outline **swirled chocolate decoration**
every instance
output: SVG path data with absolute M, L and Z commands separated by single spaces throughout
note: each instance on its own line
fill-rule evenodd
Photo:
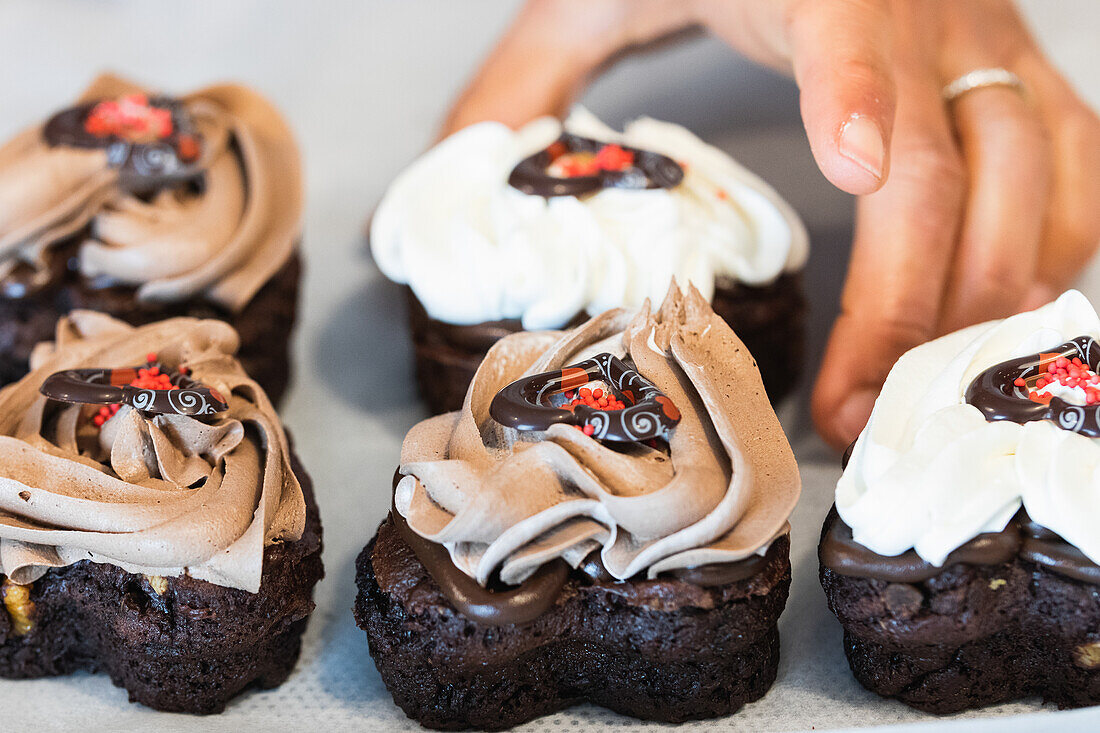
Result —
M 1046 402 L 1030 398 L 1038 380 L 1048 375 L 1047 367 L 1059 358 L 1077 358 L 1095 372 L 1100 366 L 1100 344 L 1090 336 L 1080 336 L 1049 352 L 1044 352 L 1002 362 L 982 372 L 975 378 L 966 391 L 966 401 L 980 410 L 988 421 L 1007 420 L 1021 424 L 1038 420 L 1049 420 L 1062 429 L 1093 438 L 1100 437 L 1100 405 L 1074 405 L 1055 395 Z
M 40 387 L 40 392 L 51 399 L 74 404 L 128 405 L 142 412 L 154 414 L 173 414 L 189 416 L 207 416 L 228 410 L 228 404 L 218 391 L 178 372 L 170 377 L 175 389 L 148 389 L 130 384 L 139 376 L 139 367 L 112 369 L 73 369 L 57 372 L 48 377 Z
M 951 553 L 941 567 L 925 562 L 913 549 L 894 557 L 879 555 L 854 540 L 851 528 L 836 514 L 834 508 L 826 522 L 828 528 L 822 537 L 820 559 L 822 565 L 839 574 L 888 582 L 911 583 L 924 582 L 938 575 L 952 565 L 959 564 L 987 566 L 1008 563 L 1017 557 L 1068 577 L 1088 583 L 1100 584 L 1100 567 L 1090 561 L 1086 556 L 1055 533 L 1031 521 L 1026 512 L 1021 510 L 1001 532 L 980 534 Z
M 602 353 L 594 357 L 560 369 L 541 373 L 518 380 L 501 389 L 490 404 L 490 415 L 501 425 L 523 431 L 545 431 L 554 423 L 578 426 L 595 439 L 622 442 L 636 442 L 657 438 L 667 439 L 680 419 L 680 411 L 665 394 L 637 371 L 610 353 Z M 600 409 L 581 404 L 571 408 L 564 405 L 563 393 L 580 388 L 594 380 L 602 380 L 612 389 L 616 398 L 628 405 L 622 409 Z
M 642 189 L 673 188 L 680 184 L 684 176 L 683 168 L 672 158 L 658 153 L 625 146 L 614 145 L 613 149 L 626 155 L 617 155 L 614 168 L 602 168 L 596 163 L 591 174 L 560 176 L 550 172 L 553 164 L 564 156 L 582 156 L 596 158 L 613 145 L 569 133 L 564 133 L 553 144 L 519 162 L 511 172 L 508 181 L 509 185 L 526 194 L 545 197 L 566 196 L 580 196 L 608 188 Z
M 72 107 L 57 113 L 47 121 L 43 129 L 43 137 L 48 145 L 107 150 L 108 165 L 117 169 L 119 174 L 118 185 L 126 191 L 141 194 L 150 193 L 164 187 L 199 178 L 202 173 L 201 143 L 189 114 L 180 101 L 167 97 L 158 96 L 147 98 L 147 106 L 152 109 L 167 110 L 172 123 L 169 134 L 139 141 L 131 140 L 114 133 L 96 134 L 88 130 L 88 119 L 98 105 L 112 100 L 97 100 Z

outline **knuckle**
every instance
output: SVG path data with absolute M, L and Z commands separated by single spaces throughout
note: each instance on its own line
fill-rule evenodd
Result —
M 874 303 L 864 303 L 844 302 L 843 313 L 860 324 L 859 330 L 863 333 L 864 339 L 882 344 L 882 350 L 893 350 L 900 353 L 931 338 L 934 334 L 934 320 L 927 306 L 916 302 L 911 298 L 896 296 L 883 299 Z
M 897 174 L 907 180 L 930 182 L 935 182 L 937 189 L 942 192 L 941 198 L 957 198 L 965 189 L 967 177 L 966 170 L 958 153 L 950 143 L 925 135 L 906 141 L 898 141 L 892 153 L 898 164 Z
M 967 126 L 971 137 L 985 145 L 1002 148 L 1012 147 L 1025 152 L 1033 158 L 1048 157 L 1051 149 L 1051 133 L 1037 113 L 1029 108 L 1013 91 L 997 90 L 1002 96 L 996 97 L 988 95 L 981 106 L 976 106 L 977 114 L 971 125 L 964 125 L 964 136 Z M 972 101 L 978 103 L 976 96 Z
M 1054 217 L 1049 223 L 1051 230 L 1057 232 L 1056 248 L 1081 260 L 1088 259 L 1100 245 L 1100 208 L 1095 204 L 1100 197 L 1100 176 L 1095 175 L 1095 171 L 1100 170 L 1100 118 L 1084 105 L 1079 105 L 1074 109 L 1068 110 L 1062 119 L 1059 134 L 1058 178 L 1062 181 L 1053 207 Z
M 1055 227 L 1058 241 L 1053 245 L 1068 263 L 1082 263 L 1090 259 L 1100 247 L 1100 214 L 1091 206 L 1063 210 Z
M 1100 144 L 1100 118 L 1088 107 L 1080 103 L 1076 103 L 1064 114 L 1062 123 L 1073 141 L 1083 144 L 1088 144 L 1095 148 Z
M 1006 315 L 1016 306 L 1020 296 L 1032 283 L 1029 273 L 1021 268 L 1014 267 L 1012 262 L 999 257 L 989 258 L 981 264 L 969 279 L 966 288 L 966 299 L 975 310 L 979 310 L 990 318 Z
M 852 89 L 872 89 L 880 92 L 885 87 L 890 86 L 884 69 L 879 59 L 868 56 L 850 54 L 838 59 L 834 63 L 832 73 L 846 84 L 850 84 Z
M 897 196 L 905 200 L 903 225 L 936 241 L 955 238 L 962 205 L 968 185 L 968 175 L 961 159 L 951 146 L 930 138 L 923 140 L 912 140 L 895 146 L 892 152 L 894 161 L 888 184 L 896 189 Z
M 1022 266 L 1014 255 L 1015 246 L 1005 242 L 999 248 L 999 252 L 994 256 L 985 258 L 977 269 L 978 280 L 972 284 L 972 288 L 978 295 L 980 299 L 991 302 L 1012 301 L 1012 294 L 1021 292 L 1031 284 L 1029 269 Z
M 933 336 L 933 324 L 927 319 L 921 317 L 921 310 L 906 307 L 899 302 L 881 310 L 879 318 L 879 326 L 882 338 L 889 344 L 894 345 L 899 351 L 907 349 L 924 342 Z

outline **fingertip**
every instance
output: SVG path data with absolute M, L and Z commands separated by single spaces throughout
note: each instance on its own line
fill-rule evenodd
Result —
M 845 191 L 857 195 L 869 194 L 879 189 L 888 177 L 890 142 L 897 102 L 895 71 L 889 38 L 892 29 L 889 9 L 878 3 L 872 9 L 848 2 L 799 5 L 790 25 L 793 71 L 801 92 L 800 106 L 810 144 L 819 167 L 830 182 Z
M 873 409 L 879 392 L 869 387 L 857 387 L 851 392 L 837 399 L 826 396 L 814 401 L 813 417 L 819 433 L 826 442 L 837 450 L 843 450 L 857 438 L 866 425 Z
M 856 112 L 841 118 L 839 122 L 824 122 L 818 131 L 811 130 L 808 122 L 812 150 L 818 166 L 827 179 L 838 188 L 848 193 L 861 196 L 873 193 L 883 186 L 888 176 L 889 164 L 889 142 L 882 125 L 873 115 Z
M 853 442 L 859 435 L 865 427 L 874 407 L 878 392 L 867 387 L 854 392 L 843 401 L 837 409 L 835 419 L 833 423 L 833 432 L 836 437 L 834 444 L 838 449 L 842 449 Z

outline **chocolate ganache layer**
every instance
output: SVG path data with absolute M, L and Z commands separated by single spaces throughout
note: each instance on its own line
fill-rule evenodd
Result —
M 1035 523 L 1021 510 L 1001 532 L 980 534 L 950 553 L 942 565 L 934 565 L 925 561 L 912 549 L 894 557 L 880 555 L 854 541 L 851 528 L 836 515 L 827 520 L 820 548 L 820 558 L 822 565 L 842 575 L 892 582 L 909 583 L 924 582 L 942 573 L 944 569 L 956 564 L 981 565 L 998 565 L 1010 562 L 1018 557 L 1079 581 L 1100 584 L 1100 567 L 1059 536 Z
M 533 575 L 516 586 L 504 586 L 498 582 L 482 586 L 457 568 L 444 547 L 426 540 L 414 532 L 399 512 L 391 510 L 390 519 L 399 536 L 405 542 L 450 603 L 465 616 L 479 623 L 489 625 L 524 624 L 540 616 L 557 601 L 570 577 L 621 587 L 618 593 L 630 593 L 625 584 L 653 584 L 672 580 L 706 588 L 716 588 L 745 580 L 763 571 L 787 545 L 784 541 L 773 542 L 764 555 L 754 555 L 744 560 L 677 569 L 662 573 L 656 581 L 647 581 L 640 575 L 626 581 L 616 580 L 605 568 L 597 552 L 591 552 L 577 568 L 571 570 L 567 563 L 560 560 L 543 566 Z M 394 488 L 401 478 L 399 473 L 395 473 Z M 643 589 L 637 596 L 647 595 Z
M 272 104 L 244 86 L 216 85 L 176 99 L 152 95 L 131 82 L 109 75 L 99 77 L 78 100 L 77 105 L 21 132 L 0 149 L 0 289 L 7 298 L 25 297 L 53 281 L 63 269 L 52 252 L 80 237 L 75 263 L 84 278 L 96 287 L 133 286 L 139 302 L 162 303 L 199 298 L 236 313 L 291 259 L 301 230 L 302 186 L 298 150 L 288 127 Z
M 618 580 L 673 577 L 709 586 L 748 576 L 772 543 L 789 531 L 787 520 L 801 489 L 797 466 L 745 347 L 693 287 L 685 294 L 674 284 L 659 312 L 612 310 L 569 332 L 523 332 L 508 337 L 493 346 L 474 379 L 462 411 L 429 419 L 412 428 L 405 441 L 393 503 L 413 534 L 447 552 L 451 564 L 482 589 L 520 586 L 534 576 L 550 590 L 546 567 L 564 563 L 575 568 L 591 567 L 594 554 L 609 576 Z M 503 387 L 521 377 L 554 370 L 603 352 L 614 353 L 665 394 L 682 414 L 665 447 L 635 443 L 604 444 L 574 427 L 559 424 L 542 431 L 518 431 L 493 421 L 489 403 Z M 447 569 L 432 571 L 445 589 Z M 463 593 L 450 584 L 449 596 Z

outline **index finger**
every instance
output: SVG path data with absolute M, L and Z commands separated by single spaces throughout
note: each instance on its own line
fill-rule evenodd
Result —
M 893 144 L 894 160 L 890 177 L 881 190 L 858 201 L 855 241 L 842 298 L 842 311 L 834 326 L 813 395 L 812 412 L 823 438 L 839 449 L 849 444 L 862 430 L 878 392 L 893 363 L 904 351 L 935 336 L 948 274 L 954 253 L 965 191 L 965 175 L 940 96 L 938 80 L 930 71 L 899 76 L 899 103 Z

